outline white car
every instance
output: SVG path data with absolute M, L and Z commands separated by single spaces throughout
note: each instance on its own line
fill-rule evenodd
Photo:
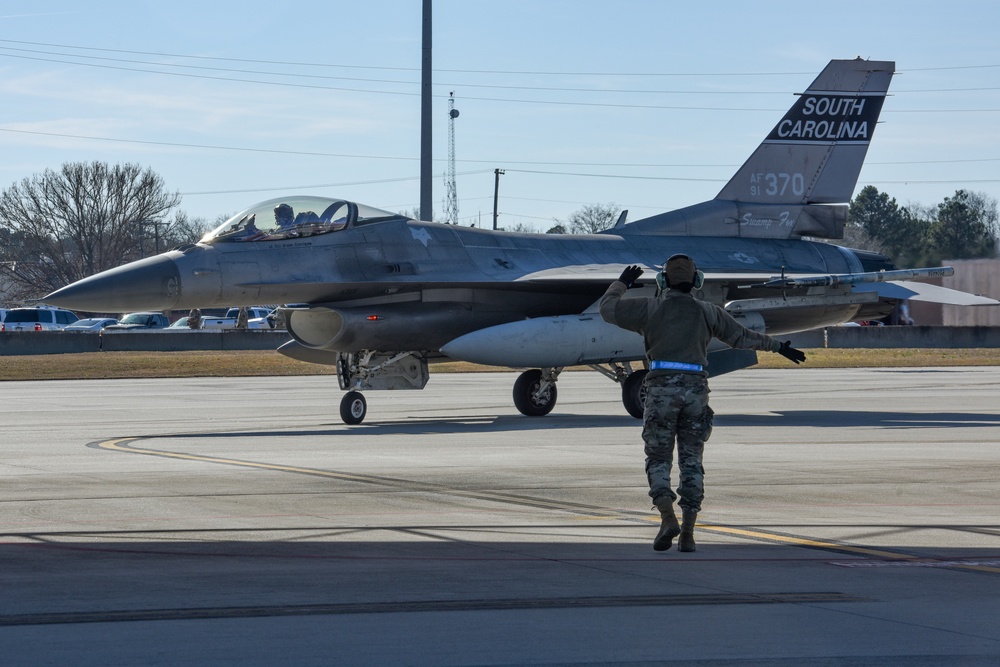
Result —
M 8 311 L 0 327 L 0 331 L 6 332 L 25 331 L 39 331 L 60 330 L 73 323 L 79 319 L 77 315 L 70 311 L 53 307 L 42 306 L 27 308 L 16 308 Z
M 64 331 L 71 332 L 84 332 L 97 333 L 106 327 L 118 323 L 118 320 L 114 318 L 86 318 L 78 320 L 72 324 L 65 327 Z
M 162 329 L 168 327 L 170 323 L 166 316 L 159 312 L 145 311 L 125 314 L 117 323 L 104 327 L 110 331 L 141 331 L 158 329 Z
M 202 317 L 202 329 L 236 329 L 240 308 L 229 308 L 224 317 Z M 247 329 L 264 329 L 273 328 L 273 325 L 268 322 L 267 318 L 271 312 L 268 308 L 257 306 L 245 307 L 248 319 Z

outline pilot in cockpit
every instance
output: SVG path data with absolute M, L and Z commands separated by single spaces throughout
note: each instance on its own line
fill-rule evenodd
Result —
M 274 215 L 277 229 L 281 230 L 288 229 L 294 226 L 295 222 L 294 212 L 291 206 L 286 203 L 282 203 L 274 208 Z

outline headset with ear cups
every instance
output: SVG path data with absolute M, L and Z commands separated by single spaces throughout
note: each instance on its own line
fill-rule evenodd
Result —
M 700 270 L 696 270 L 693 279 L 692 284 L 694 289 L 701 289 L 704 284 L 704 273 Z
M 657 287 L 660 291 L 666 291 L 670 286 L 669 281 L 666 275 L 666 268 L 668 263 L 675 258 L 682 258 L 687 259 L 693 263 L 693 261 L 688 255 L 678 254 L 670 257 L 663 265 L 660 272 L 656 274 L 655 279 Z M 696 268 L 691 280 L 693 289 L 701 289 L 704 284 L 704 273 Z

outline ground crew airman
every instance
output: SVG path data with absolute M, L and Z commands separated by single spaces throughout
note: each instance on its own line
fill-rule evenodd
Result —
M 695 552 L 693 530 L 704 495 L 702 458 L 704 445 L 711 435 L 714 413 L 708 404 L 707 349 L 712 339 L 717 338 L 734 348 L 777 352 L 797 364 L 806 359 L 801 351 L 741 325 L 721 307 L 695 298 L 690 291 L 701 286 L 704 277 L 687 255 L 675 255 L 669 258 L 656 278 L 660 292 L 656 297 L 622 298 L 643 272 L 639 266 L 629 266 L 607 290 L 598 305 L 604 321 L 643 335 L 649 371 L 645 379 L 645 401 L 642 433 L 646 458 L 645 466 L 652 502 L 661 514 L 661 525 L 652 545 L 656 551 L 668 550 L 678 535 L 678 551 Z M 671 488 L 670 477 L 675 439 L 677 444 L 679 483 L 676 494 Z M 679 495 L 683 523 L 678 523 L 673 506 Z

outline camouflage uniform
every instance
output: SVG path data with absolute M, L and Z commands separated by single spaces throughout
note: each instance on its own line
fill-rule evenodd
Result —
M 645 468 L 649 486 L 649 494 L 655 505 L 660 505 L 662 499 L 667 498 L 672 502 L 680 496 L 679 506 L 684 510 L 699 512 L 704 495 L 704 470 L 702 464 L 704 445 L 711 435 L 714 414 L 708 403 L 709 388 L 705 376 L 689 373 L 679 373 L 651 378 L 646 384 L 646 398 L 642 436 L 645 444 L 646 463 Z M 676 495 L 671 488 L 670 478 L 675 438 L 677 446 L 679 484 Z
M 645 468 L 650 489 L 649 494 L 657 507 L 667 507 L 680 496 L 678 503 L 683 510 L 699 512 L 704 495 L 704 470 L 702 464 L 704 445 L 712 433 L 713 413 L 708 404 L 707 348 L 714 336 L 734 348 L 779 351 L 780 343 L 769 336 L 749 330 L 738 323 L 721 307 L 696 299 L 688 292 L 670 289 L 655 297 L 622 298 L 627 288 L 623 282 L 617 280 L 608 288 L 599 305 L 601 315 L 608 322 L 643 335 L 648 360 L 669 361 L 692 367 L 686 370 L 650 370 L 645 379 L 646 397 L 643 432 L 646 458 Z M 677 444 L 679 483 L 676 495 L 671 488 L 670 477 L 675 440 Z

